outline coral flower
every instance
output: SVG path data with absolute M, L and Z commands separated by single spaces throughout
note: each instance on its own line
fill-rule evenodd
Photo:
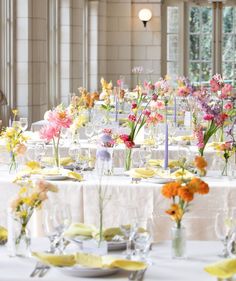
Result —
M 198 193 L 201 194 L 205 194 L 209 193 L 209 188 L 208 184 L 202 181 L 201 182 L 198 188 Z
M 178 191 L 178 196 L 183 200 L 187 202 L 189 202 L 193 200 L 194 196 L 193 195 L 193 191 L 192 193 L 188 186 L 183 186 L 185 187 L 181 187 Z
M 171 197 L 177 196 L 178 192 L 179 188 L 180 190 L 181 184 L 178 182 L 169 182 L 171 183 L 166 183 L 162 188 L 162 192 L 161 190 L 162 195 L 168 198 L 173 198 Z
M 195 162 L 194 160 L 196 168 L 201 170 L 206 168 L 207 166 L 207 162 L 204 157 L 200 156 L 196 156 L 195 158 Z
M 176 221 L 180 221 L 181 220 L 183 215 L 183 211 L 180 207 L 180 206 L 176 204 L 172 204 L 170 209 L 166 210 L 166 213 L 170 215 L 172 219 Z

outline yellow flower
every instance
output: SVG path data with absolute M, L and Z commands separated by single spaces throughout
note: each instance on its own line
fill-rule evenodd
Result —
M 5 133 L 6 137 L 11 138 L 15 135 L 16 131 L 14 127 L 9 127 L 7 128 Z
M 14 116 L 17 116 L 19 111 L 16 109 L 12 109 L 12 112 Z
M 27 188 L 24 186 L 23 188 L 22 186 L 19 192 L 20 195 L 22 195 L 27 192 Z
M 24 218 L 25 218 L 29 215 L 28 214 L 27 210 L 23 210 L 19 212 L 19 217 Z

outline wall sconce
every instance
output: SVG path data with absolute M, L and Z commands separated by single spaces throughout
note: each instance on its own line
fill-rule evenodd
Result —
M 138 15 L 140 20 L 143 22 L 145 28 L 146 26 L 148 21 L 150 21 L 152 17 L 152 12 L 148 9 L 144 8 L 146 9 L 142 9 L 140 10 Z

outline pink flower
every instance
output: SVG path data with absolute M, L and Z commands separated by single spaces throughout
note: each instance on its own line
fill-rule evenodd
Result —
M 214 115 L 210 114 L 205 114 L 203 118 L 205 121 L 210 121 L 214 119 Z
M 120 139 L 125 142 L 130 140 L 130 139 L 129 135 L 125 134 L 121 134 L 123 135 L 120 135 Z
M 157 101 L 158 97 L 157 94 L 153 94 L 152 96 L 152 100 L 155 101 Z
M 151 113 L 148 109 L 144 109 L 146 110 L 143 110 L 142 114 L 145 116 L 149 117 Z
M 214 80 L 210 80 L 211 91 L 214 92 L 216 92 L 220 90 L 220 85 Z
M 190 93 L 190 89 L 188 87 L 184 86 L 183 86 L 179 88 L 178 91 L 178 96 L 185 97 L 189 95 Z
M 132 109 L 136 109 L 137 107 L 137 103 L 133 102 L 132 101 L 131 108 Z
M 131 149 L 132 148 L 136 145 L 135 144 L 133 141 L 129 140 L 130 141 L 126 141 L 124 142 L 127 148 Z
M 24 155 L 27 149 L 27 148 L 24 144 L 20 143 L 16 145 L 14 149 L 14 152 L 18 155 Z
M 72 123 L 72 118 L 68 113 L 66 110 L 57 109 L 56 107 L 56 109 L 52 111 L 48 111 L 45 115 L 46 120 L 53 123 L 58 126 L 64 128 L 69 128 Z
M 108 128 L 104 128 L 106 129 L 103 129 L 103 133 L 111 135 L 112 133 L 112 129 Z
M 135 122 L 136 120 L 136 116 L 133 114 L 129 114 L 128 119 L 130 120 L 128 121 Z
M 224 105 L 224 109 L 226 110 L 230 110 L 233 109 L 233 103 L 232 102 L 228 102 L 228 103 Z
M 40 138 L 43 139 L 44 139 L 49 142 L 50 141 L 55 137 L 58 137 L 60 132 L 60 131 L 59 127 L 54 124 L 50 125 L 47 125 L 42 128 L 39 133 L 40 134 Z
M 221 91 L 221 95 L 219 96 L 221 99 L 225 99 L 229 97 L 233 88 L 231 84 L 225 84 Z
M 122 80 L 120 79 L 117 80 L 117 85 L 120 87 L 122 84 Z

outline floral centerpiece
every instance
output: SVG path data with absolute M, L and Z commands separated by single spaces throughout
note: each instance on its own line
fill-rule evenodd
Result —
M 72 118 L 67 109 L 64 108 L 63 105 L 58 105 L 54 110 L 50 110 L 45 113 L 44 118 L 46 120 L 50 123 L 49 124 L 43 127 L 40 131 L 40 137 L 48 142 L 52 141 L 53 143 L 53 154 L 55 165 L 55 166 L 59 168 L 60 167 L 59 146 L 61 131 L 64 128 L 69 128 L 72 123 Z
M 184 255 L 185 247 L 185 230 L 182 224 L 182 220 L 186 212 L 189 211 L 190 202 L 193 201 L 194 197 L 198 194 L 203 195 L 209 193 L 209 188 L 208 184 L 203 181 L 199 178 L 195 177 L 191 178 L 182 177 L 175 181 L 167 183 L 163 186 L 161 192 L 164 197 L 170 199 L 172 202 L 170 208 L 166 212 L 171 218 L 175 222 L 175 226 L 172 230 L 172 248 L 174 257 L 181 257 Z
M 193 88 L 191 84 L 189 79 L 185 77 L 179 77 L 177 80 L 177 88 L 176 95 L 180 97 L 187 97 L 193 92 Z
M 105 121 L 107 123 L 109 123 L 109 115 L 110 111 L 114 108 L 114 105 L 112 105 L 111 100 L 112 89 L 113 85 L 111 80 L 109 83 L 102 77 L 100 83 L 101 81 L 102 90 L 101 95 L 100 93 L 99 99 L 103 101 L 103 105 L 102 103 L 101 108 L 106 111 Z
M 1 137 L 6 141 L 6 147 L 8 151 L 10 154 L 10 161 L 9 172 L 18 170 L 17 169 L 17 156 L 25 155 L 24 154 L 27 149 L 26 144 L 27 138 L 24 134 L 20 126 L 18 126 L 16 122 L 13 127 L 8 127 L 3 129 L 1 133 Z
M 28 253 L 30 242 L 30 238 L 27 233 L 27 226 L 33 213 L 35 209 L 39 209 L 42 205 L 43 201 L 47 200 L 47 194 L 49 191 L 53 192 L 57 192 L 58 190 L 56 186 L 46 181 L 40 180 L 34 183 L 30 180 L 25 180 L 19 179 L 15 182 L 21 187 L 16 197 L 11 203 L 11 208 L 14 220 L 17 222 L 18 230 L 15 236 L 15 242 L 14 240 L 15 245 L 16 255 L 27 255 Z

